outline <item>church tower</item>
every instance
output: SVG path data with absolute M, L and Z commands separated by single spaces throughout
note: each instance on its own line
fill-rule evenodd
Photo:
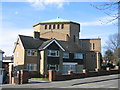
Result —
M 76 22 L 71 21 L 62 19 L 58 17 L 58 18 L 42 22 L 38 23 L 33 26 L 34 28 L 34 32 L 40 32 L 40 38 L 47 38 L 49 39 L 54 38 L 58 40 L 68 41 L 73 42 L 79 42 L 79 36 L 80 28 L 80 24 Z

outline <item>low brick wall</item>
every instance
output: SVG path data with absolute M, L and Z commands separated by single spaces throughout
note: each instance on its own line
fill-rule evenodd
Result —
M 72 79 L 71 75 L 56 75 L 56 80 L 68 80 Z
M 21 69 L 20 74 L 20 84 L 28 83 L 28 71 L 22 71 Z
M 74 73 L 71 75 L 73 80 L 74 79 L 82 78 L 86 77 L 85 74 L 86 73 L 75 73 L 77 74 Z
M 108 72 L 107 70 L 102 70 L 97 72 L 97 71 L 84 72 L 84 73 L 69 73 L 69 75 L 58 75 L 56 73 L 53 73 L 53 74 L 56 74 L 56 75 L 54 75 L 54 80 L 51 81 L 58 81 L 58 80 L 70 80 L 70 79 L 80 79 L 80 78 L 85 78 L 85 77 L 93 77 L 93 76 L 103 76 L 103 75 L 118 74 L 120 73 L 120 70 L 109 70 Z M 52 73 L 51 73 L 52 74 Z M 52 76 L 53 76 L 53 75 Z
M 28 71 L 20 70 L 22 71 L 17 71 L 16 75 L 17 73 L 17 75 L 12 76 L 13 75 L 9 75 L 11 76 L 10 78 L 10 82 L 9 80 L 10 84 L 21 84 L 28 83 Z
M 98 76 L 109 75 L 111 74 L 111 71 L 101 70 L 103 71 L 99 71 L 98 74 Z
M 92 72 L 87 72 L 87 77 L 89 77 L 98 76 L 98 72 L 96 71 L 90 71 Z

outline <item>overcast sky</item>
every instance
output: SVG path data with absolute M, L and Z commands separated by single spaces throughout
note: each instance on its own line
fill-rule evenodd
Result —
M 58 17 L 62 18 L 63 19 L 79 22 L 81 26 L 80 31 L 80 38 L 98 38 L 98 37 L 102 39 L 102 47 L 106 46 L 105 45 L 106 40 L 107 40 L 109 35 L 116 33 L 118 31 L 116 23 L 117 23 L 117 19 L 116 22 L 115 20 L 113 25 L 112 23 L 106 24 L 100 24 L 103 22 L 105 22 L 112 18 L 108 16 L 104 13 L 104 12 L 93 7 L 91 4 L 94 5 L 102 4 L 104 2 L 65 2 L 62 0 L 62 2 L 59 1 L 61 0 L 57 0 L 57 2 L 50 2 L 47 0 L 40 0 L 42 2 L 39 2 L 39 0 L 35 0 L 32 3 L 31 0 L 27 0 L 27 2 L 1 2 L 0 5 L 0 12 L 1 10 L 0 19 L 1 23 L 0 24 L 2 23 L 2 25 L 0 29 L 0 49 L 1 49 L 6 53 L 3 55 L 13 55 L 14 43 L 17 39 L 18 34 L 30 36 L 34 35 L 33 34 L 33 25 L 39 22 L 57 18 Z M 114 14 L 116 11 L 111 12 Z

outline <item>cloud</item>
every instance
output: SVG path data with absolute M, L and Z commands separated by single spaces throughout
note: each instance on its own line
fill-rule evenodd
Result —
M 17 11 L 15 11 L 15 15 L 18 15 L 20 13 Z
M 38 10 L 43 10 L 47 8 L 45 7 L 49 5 L 54 6 L 54 5 L 58 8 L 62 8 L 63 6 L 64 0 L 27 0 L 30 4 L 31 2 L 31 6 L 32 6 Z
M 101 17 L 96 20 L 97 21 L 85 22 L 80 22 L 81 25 L 86 26 L 104 26 L 109 25 L 116 24 L 118 20 L 116 20 L 118 19 L 114 20 L 115 17 L 109 16 L 104 16 L 106 17 Z
M 12 55 L 13 53 L 14 46 L 14 42 L 17 40 L 18 34 L 23 35 L 29 36 L 33 36 L 33 29 L 14 29 L 10 28 L 12 29 L 8 28 L 10 29 L 4 29 L 4 31 L 1 31 L 0 29 L 1 35 L 1 37 L 5 37 L 1 39 L 0 40 L 1 44 L 0 42 L 0 49 L 2 49 L 5 53 L 7 55 Z

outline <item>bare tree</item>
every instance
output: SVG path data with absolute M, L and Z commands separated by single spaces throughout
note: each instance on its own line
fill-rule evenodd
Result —
M 118 2 L 106 2 L 96 5 L 97 4 L 93 5 L 95 4 L 90 4 L 97 9 L 102 11 L 107 15 L 111 17 L 112 18 L 107 19 L 107 22 L 105 22 L 101 20 L 99 20 L 103 23 L 101 24 L 107 24 L 113 22 L 118 19 L 120 18 L 120 0 L 116 1 Z
M 113 51 L 118 50 L 116 49 L 120 48 L 120 33 L 116 33 L 114 34 L 109 36 L 109 40 L 105 43 L 107 43 L 107 48 Z
M 106 48 L 107 50 L 111 50 L 114 54 L 114 59 L 117 60 L 118 60 L 118 48 L 120 48 L 120 33 L 114 33 L 116 34 L 110 35 L 109 39 L 106 43 Z

